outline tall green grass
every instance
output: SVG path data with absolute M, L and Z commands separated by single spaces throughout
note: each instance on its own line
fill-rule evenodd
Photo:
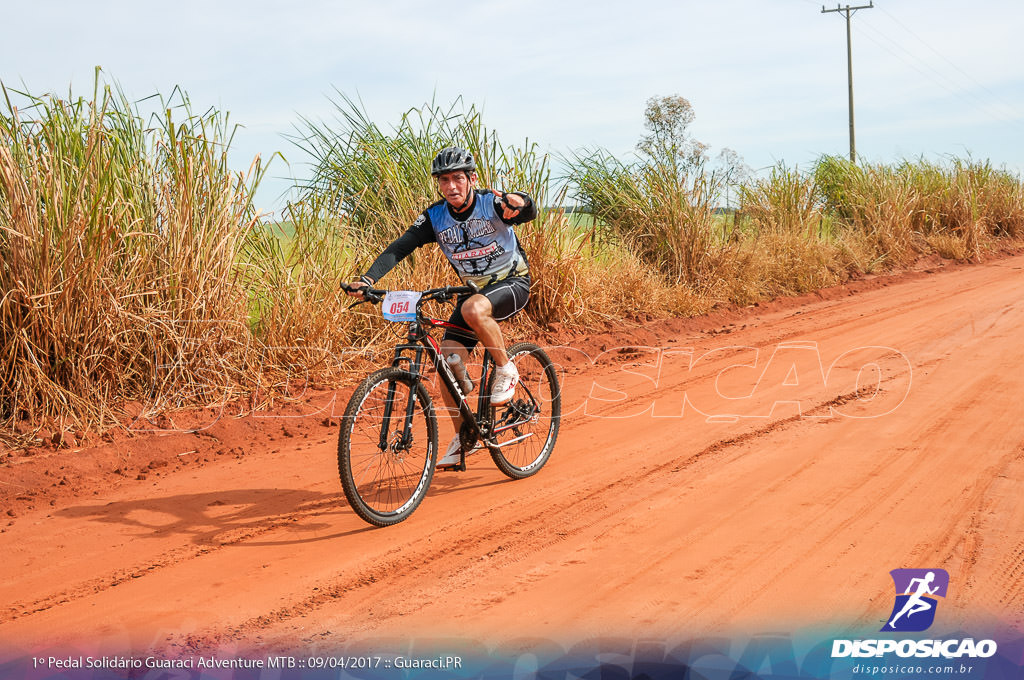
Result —
M 737 302 L 748 302 L 776 295 L 798 294 L 837 283 L 849 273 L 850 266 L 843 257 L 844 249 L 834 230 L 834 222 L 822 210 L 815 176 L 780 164 L 772 168 L 766 177 L 751 180 L 738 189 L 746 230 L 733 237 L 743 255 L 744 269 L 729 276 L 734 282 L 734 290 L 743 292 L 734 296 Z
M 335 103 L 336 114 L 331 121 L 304 121 L 293 141 L 313 159 L 311 178 L 299 185 L 300 199 L 288 209 L 302 257 L 294 263 L 299 269 L 317 268 L 347 281 L 362 273 L 387 244 L 402 233 L 428 205 L 441 198 L 429 170 L 434 156 L 444 147 L 456 145 L 469 149 L 477 160 L 480 187 L 529 192 L 538 207 L 538 219 L 516 229 L 527 251 L 533 280 L 533 294 L 525 318 L 540 326 L 555 321 L 577 325 L 588 320 L 588 310 L 581 298 L 576 273 L 583 258 L 581 248 L 588 235 L 569 228 L 561 207 L 563 192 L 552 185 L 550 158 L 527 140 L 521 145 L 503 143 L 475 107 L 462 108 L 460 101 L 444 108 L 432 102 L 406 112 L 394 127 L 385 130 L 373 123 L 355 101 L 341 95 Z M 379 285 L 421 289 L 453 282 L 453 272 L 436 248 L 423 248 L 405 261 Z M 374 323 L 337 320 L 340 336 L 359 342 L 372 341 Z
M 716 228 L 715 213 L 725 185 L 723 175 L 707 168 L 705 163 L 699 162 L 686 166 L 662 159 L 653 159 L 629 165 L 601 150 L 572 158 L 569 180 L 576 190 L 576 197 L 582 209 L 592 214 L 597 222 L 597 239 L 603 244 L 618 244 L 637 254 L 643 262 L 653 267 L 672 284 L 684 283 L 696 290 L 707 289 L 712 283 L 713 272 L 708 267 L 721 243 L 715 237 Z
M 823 156 L 809 173 L 779 164 L 767 176 L 753 179 L 736 188 L 742 205 L 733 219 L 716 222 L 712 215 L 726 185 L 721 175 L 697 161 L 681 166 L 670 156 L 648 156 L 630 165 L 601 151 L 572 158 L 570 177 L 582 208 L 594 215 L 597 242 L 603 247 L 620 243 L 633 252 L 662 279 L 669 311 L 699 311 L 720 302 L 747 303 L 775 295 L 799 293 L 833 284 L 858 274 L 907 266 L 922 255 L 935 253 L 950 259 L 978 259 L 999 240 L 1022 235 L 1022 185 L 1020 178 L 984 163 L 954 159 L 946 164 L 907 161 L 896 164 L 854 164 L 837 157 Z

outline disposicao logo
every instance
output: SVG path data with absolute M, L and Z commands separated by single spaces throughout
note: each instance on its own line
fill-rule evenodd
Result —
M 938 604 L 937 597 L 946 598 L 949 582 L 949 574 L 944 569 L 895 569 L 890 572 L 894 582 L 896 596 L 892 612 L 881 631 L 918 632 L 925 631 L 933 624 Z
M 939 598 L 946 598 L 949 582 L 949 573 L 942 569 L 896 569 L 891 571 L 896 594 L 893 608 L 880 632 L 921 632 L 931 627 L 935 619 Z M 976 642 L 973 638 L 959 639 L 928 639 L 916 640 L 904 639 L 834 640 L 831 657 L 835 658 L 850 657 L 860 658 L 883 657 L 888 654 L 895 654 L 900 657 L 935 658 L 985 658 L 993 656 L 997 651 L 997 643 L 992 640 L 981 640 Z

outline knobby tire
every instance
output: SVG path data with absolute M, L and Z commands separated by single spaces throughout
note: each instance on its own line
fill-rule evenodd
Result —
M 431 399 L 424 386 L 409 373 L 398 368 L 388 367 L 371 374 L 359 385 L 348 402 L 341 424 L 338 447 L 338 461 L 339 473 L 346 498 L 355 512 L 365 521 L 379 527 L 389 526 L 402 521 L 412 514 L 426 495 L 435 469 L 437 454 L 437 422 Z M 383 452 L 379 446 L 389 385 L 394 385 L 393 402 Z M 405 436 L 406 407 L 411 389 L 415 395 L 411 439 Z
M 521 437 L 519 442 L 490 450 L 493 461 L 504 474 L 513 479 L 522 479 L 537 474 L 550 457 L 559 431 L 561 411 L 561 394 L 557 373 L 553 363 L 546 353 L 533 343 L 522 342 L 512 345 L 507 352 L 509 358 L 514 361 L 520 373 L 520 384 L 513 399 L 506 405 L 490 406 L 490 422 L 495 423 L 504 420 L 511 423 L 520 421 L 515 416 L 515 408 L 523 409 L 535 403 L 541 408 L 534 417 L 516 427 L 494 435 L 499 444 Z M 487 388 L 489 393 L 494 380 L 493 372 Z

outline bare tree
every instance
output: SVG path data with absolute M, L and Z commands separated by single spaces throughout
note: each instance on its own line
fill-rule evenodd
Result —
M 716 159 L 724 178 L 726 197 L 726 208 L 732 208 L 730 191 L 732 187 L 743 184 L 749 179 L 753 171 L 743 160 L 742 156 L 732 149 L 725 147 L 719 153 Z
M 707 160 L 706 154 L 707 146 L 690 136 L 688 129 L 695 118 L 693 108 L 688 100 L 678 95 L 659 97 L 653 97 L 648 100 L 645 111 L 645 127 L 649 132 L 637 145 L 638 150 L 656 163 L 667 163 L 672 167 L 684 173 L 700 166 Z

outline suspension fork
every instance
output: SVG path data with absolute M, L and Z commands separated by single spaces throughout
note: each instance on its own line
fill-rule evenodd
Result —
M 382 452 L 386 451 L 388 447 L 388 435 L 390 431 L 390 423 L 393 407 L 395 388 L 395 381 L 388 382 L 387 394 L 381 426 L 378 445 L 379 450 Z
M 395 348 L 395 355 L 391 365 L 398 367 L 404 360 L 409 362 L 408 371 L 414 377 L 405 406 L 405 419 L 401 439 L 401 447 L 407 447 L 411 444 L 413 419 L 416 399 L 416 390 L 420 383 L 421 376 L 420 371 L 423 361 L 424 347 L 417 345 L 401 345 Z M 382 452 L 388 447 L 388 434 L 395 404 L 395 396 L 396 384 L 394 380 L 388 383 L 387 395 L 378 446 Z M 404 350 L 411 350 L 415 353 L 412 359 L 401 356 Z

